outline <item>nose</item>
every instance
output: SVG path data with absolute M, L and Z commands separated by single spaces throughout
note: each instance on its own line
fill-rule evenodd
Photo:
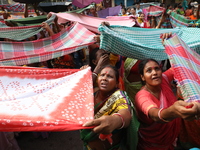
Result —
M 106 80 L 107 78 L 107 76 L 105 74 L 102 78 L 102 80 Z
M 152 74 L 157 74 L 157 72 L 155 68 L 152 70 Z

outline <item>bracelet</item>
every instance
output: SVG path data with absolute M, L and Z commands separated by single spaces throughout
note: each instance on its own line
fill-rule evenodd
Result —
M 119 128 L 117 129 L 121 129 L 124 128 L 125 124 L 125 123 L 124 119 L 120 113 L 113 113 L 115 114 L 111 114 L 113 115 L 111 116 L 116 115 L 120 117 L 122 122 L 122 126 Z
M 97 78 L 98 76 L 98 74 L 94 72 L 92 74 L 96 76 Z
M 167 120 L 166 120 L 161 117 L 161 112 L 165 109 L 161 108 L 158 112 L 158 115 L 159 119 L 163 121 L 164 122 L 171 122 Z

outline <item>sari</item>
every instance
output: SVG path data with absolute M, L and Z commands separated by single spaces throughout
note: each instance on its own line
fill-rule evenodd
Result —
M 99 118 L 104 115 L 113 115 L 111 114 L 116 113 L 121 109 L 129 109 L 132 113 L 132 106 L 130 101 L 128 97 L 125 92 L 118 89 L 109 97 L 100 109 L 95 115 L 94 118 Z M 83 140 L 84 144 L 86 150 L 91 150 L 91 149 L 88 144 L 90 142 L 97 139 L 100 136 L 92 131 L 91 129 L 83 129 L 85 130 L 81 130 L 81 139 Z M 127 150 L 126 146 L 127 147 L 130 147 L 125 145 L 127 144 L 133 144 L 130 146 L 135 146 L 136 148 L 137 138 L 134 138 L 134 140 L 136 140 L 131 143 L 126 142 L 126 134 L 124 134 L 126 131 L 126 129 L 119 129 L 112 132 L 113 135 L 119 132 L 119 131 L 120 130 L 123 132 L 122 135 L 125 137 L 119 137 L 121 138 L 121 142 L 119 144 L 111 146 L 113 147 L 108 150 Z M 136 133 L 139 126 L 139 125 L 136 118 L 135 119 L 134 111 L 132 115 L 134 117 L 131 121 L 135 121 L 130 124 L 134 124 L 135 126 L 133 130 L 132 129 L 133 133 Z M 95 105 L 95 108 L 101 105 L 102 105 L 102 103 Z M 128 126 L 128 131 L 131 131 L 129 127 Z M 127 135 L 130 136 L 130 135 L 131 134 Z M 137 134 L 134 135 L 137 136 Z
M 130 73 L 132 67 L 136 64 L 138 60 L 137 59 L 127 58 L 124 64 L 124 80 L 125 90 L 127 93 L 127 94 L 133 103 L 134 103 L 135 96 L 137 92 L 141 89 L 142 85 L 140 81 L 136 82 L 129 82 L 127 78 L 128 78 L 128 76 Z
M 139 136 L 138 149 L 141 150 L 174 150 L 175 144 L 180 131 L 180 118 L 177 118 L 169 122 L 165 123 L 160 123 L 154 122 L 150 117 L 149 119 L 148 113 L 151 108 L 167 108 L 172 105 L 176 100 L 176 98 L 171 88 L 170 83 L 173 79 L 173 73 L 172 69 L 170 69 L 163 73 L 161 87 L 161 92 L 160 99 L 158 99 L 148 91 L 143 88 L 136 94 L 135 101 L 135 105 L 138 115 L 139 121 L 140 119 Z
M 194 120 L 190 121 L 182 120 L 180 133 L 179 137 L 179 141 L 182 148 L 186 149 L 190 149 L 191 148 L 196 147 L 200 148 L 200 120 Z

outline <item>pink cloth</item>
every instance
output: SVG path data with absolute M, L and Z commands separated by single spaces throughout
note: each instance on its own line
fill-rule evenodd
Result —
M 166 71 L 163 75 L 161 87 L 162 90 L 160 100 L 159 100 L 149 92 L 143 88 L 136 94 L 135 103 L 136 109 L 138 113 L 138 117 L 141 122 L 141 125 L 139 129 L 139 140 L 138 149 L 143 150 L 143 149 L 148 150 L 172 150 L 173 148 L 173 144 L 176 139 L 178 136 L 180 129 L 180 119 L 174 119 L 174 120 L 164 124 L 162 123 L 158 123 L 154 122 L 151 118 L 148 117 L 148 113 L 151 108 L 166 108 L 172 105 L 176 100 L 176 98 L 172 91 L 169 83 L 173 78 L 173 72 L 170 68 L 170 70 Z
M 122 20 L 127 20 L 135 18 L 135 16 L 131 15 L 127 16 L 107 16 L 106 18 L 111 20 L 111 19 L 115 20 L 119 20 L 124 19 Z
M 68 21 L 77 22 L 78 22 L 87 28 L 87 29 L 97 33 L 99 33 L 98 29 L 99 25 L 101 25 L 102 22 L 109 22 L 111 26 L 112 25 L 118 25 L 132 27 L 134 24 L 135 26 L 135 20 L 130 18 L 125 20 L 121 20 L 117 19 L 116 20 L 112 19 L 105 19 L 96 17 L 88 16 L 76 13 L 58 13 L 56 14 L 58 18 L 58 23 L 64 23 Z

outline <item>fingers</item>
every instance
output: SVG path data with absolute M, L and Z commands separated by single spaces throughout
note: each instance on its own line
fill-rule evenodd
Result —
M 85 65 L 81 67 L 80 70 L 81 70 L 85 69 L 89 67 L 89 65 Z
M 100 121 L 99 123 L 98 119 L 95 119 L 89 122 L 87 122 L 84 124 L 82 125 L 85 127 L 97 126 L 100 125 Z
M 109 27 L 110 26 L 109 22 L 102 22 L 101 25 Z
M 94 40 L 98 43 L 100 43 L 100 35 L 95 35 L 94 38 Z

